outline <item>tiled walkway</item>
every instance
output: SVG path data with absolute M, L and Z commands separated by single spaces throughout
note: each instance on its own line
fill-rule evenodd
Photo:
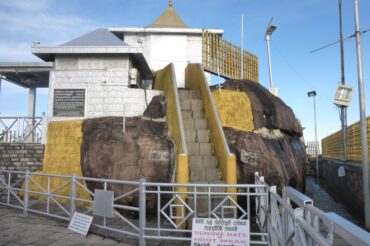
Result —
M 0 245 L 9 245 L 13 246 L 22 245 L 49 245 L 53 246 L 72 245 L 129 245 L 120 243 L 111 239 L 102 237 L 94 234 L 89 233 L 86 237 L 72 232 L 67 229 L 68 223 L 28 213 L 24 215 L 21 210 L 11 209 L 0 205 Z

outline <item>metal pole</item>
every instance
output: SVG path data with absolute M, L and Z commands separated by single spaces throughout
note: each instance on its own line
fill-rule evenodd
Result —
M 341 65 L 341 84 L 344 85 L 345 83 L 345 74 L 344 53 L 343 37 L 342 26 L 342 0 L 338 0 L 339 8 L 339 14 L 340 34 L 340 45 Z M 343 152 L 343 157 L 346 162 L 347 158 L 347 107 L 343 106 L 340 107 L 341 112 L 340 114 L 342 130 L 342 134 Z
M 267 48 L 268 58 L 269 74 L 269 83 L 270 83 L 269 85 L 271 89 L 272 87 L 272 71 L 271 62 L 270 47 L 270 35 L 267 35 L 266 38 Z
M 313 96 L 314 110 L 314 116 L 315 132 L 315 143 L 316 149 L 315 147 L 316 163 L 316 171 L 317 181 L 319 184 L 319 161 L 318 157 L 319 153 L 318 148 L 317 131 L 317 127 L 316 110 L 316 96 Z
M 76 206 L 75 202 L 76 196 L 76 188 L 75 177 L 74 172 L 71 176 L 71 185 L 70 202 L 70 219 L 72 220 L 74 214 L 76 210 Z
M 25 175 L 25 180 L 24 184 L 25 182 L 24 195 L 24 205 L 23 214 L 27 214 L 27 212 L 29 204 L 29 180 L 30 182 L 29 178 L 30 180 L 29 174 L 29 170 L 26 170 Z
M 244 47 L 243 49 L 244 36 L 243 38 L 244 34 L 244 17 L 245 16 L 241 15 L 241 41 L 240 58 L 240 68 L 241 66 L 240 75 L 240 79 L 243 79 L 244 78 L 244 74 L 243 67 L 244 65 L 243 62 L 244 64 L 243 57 L 244 59 L 243 52 Z
M 355 16 L 355 25 L 356 41 L 357 61 L 359 96 L 360 120 L 361 145 L 362 156 L 363 178 L 364 199 L 365 225 L 367 229 L 370 229 L 370 210 L 369 173 L 368 145 L 367 132 L 367 123 L 365 107 L 365 100 L 363 78 L 362 61 L 361 38 L 361 34 L 359 30 L 359 21 L 358 4 L 358 0 L 354 0 Z
M 139 245 L 141 246 L 145 246 L 146 242 L 145 241 L 145 237 L 146 217 L 146 201 L 145 184 L 144 186 L 145 179 L 140 179 L 139 186 Z

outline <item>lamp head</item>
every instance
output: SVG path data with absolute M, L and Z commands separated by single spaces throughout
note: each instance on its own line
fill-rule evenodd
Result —
M 316 94 L 316 91 L 311 91 L 307 93 L 308 97 L 312 97 L 316 96 L 317 92 Z

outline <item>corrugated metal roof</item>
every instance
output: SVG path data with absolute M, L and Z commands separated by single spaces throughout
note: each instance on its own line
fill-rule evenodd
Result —
M 84 35 L 65 43 L 60 45 L 61 46 L 129 46 L 121 40 L 112 33 L 107 29 L 103 28 L 101 28 L 90 32 Z
M 172 6 L 170 5 L 154 22 L 147 26 L 149 28 L 188 28 L 183 21 L 178 15 Z

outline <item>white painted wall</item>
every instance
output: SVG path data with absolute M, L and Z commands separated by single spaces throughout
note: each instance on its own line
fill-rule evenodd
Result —
M 125 55 L 116 56 L 112 55 L 89 55 L 75 56 L 57 56 L 55 60 L 55 70 L 50 72 L 48 116 L 50 120 L 80 119 L 82 117 L 53 117 L 54 89 L 85 89 L 85 118 L 101 117 L 106 116 L 123 116 L 124 106 L 125 105 L 125 116 L 137 116 L 142 115 L 153 96 L 161 94 L 161 91 L 147 90 L 147 103 L 145 99 L 145 94 L 143 89 L 128 88 L 129 70 L 129 57 Z
M 124 40 L 127 44 L 135 46 L 140 45 L 143 47 L 144 53 L 154 71 L 156 71 L 163 68 L 173 61 L 174 64 L 178 87 L 185 87 L 185 69 L 188 63 L 202 63 L 202 39 L 201 34 L 193 34 L 189 33 L 187 34 L 165 33 L 126 33 L 124 36 Z

